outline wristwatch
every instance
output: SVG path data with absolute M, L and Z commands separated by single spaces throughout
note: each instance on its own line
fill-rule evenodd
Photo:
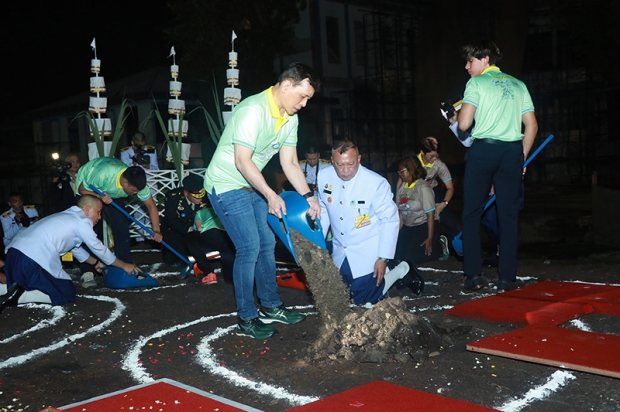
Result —
M 444 200 L 443 203 L 445 203 L 446 206 L 450 203 L 446 200 Z
M 379 257 L 378 260 L 380 260 L 387 264 L 390 259 L 382 257 Z

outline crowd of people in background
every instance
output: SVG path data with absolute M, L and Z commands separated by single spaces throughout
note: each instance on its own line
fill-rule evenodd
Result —
M 303 160 L 298 160 L 298 113 L 321 87 L 313 68 L 294 62 L 281 74 L 276 85 L 243 100 L 233 112 L 203 177 L 191 173 L 165 194 L 162 211 L 158 210 L 153 183 L 148 181 L 147 171 L 159 169 L 156 150 L 139 131 L 132 136 L 131 145 L 121 150 L 120 158 L 100 157 L 81 165 L 77 155 L 67 155 L 61 175 L 53 181 L 54 198 L 63 211 L 42 219 L 33 205 L 24 205 L 21 193 L 11 193 L 8 199 L 9 210 L 1 215 L 6 262 L 0 262 L 6 269 L 0 280 L 10 286 L 0 300 L 0 309 L 22 302 L 25 292 L 38 290 L 43 296 L 32 297 L 55 305 L 75 301 L 75 288 L 58 257 L 70 251 L 80 263 L 82 285 L 92 285 L 94 276 L 106 265 L 118 266 L 130 274 L 138 274 L 139 268 L 132 263 L 128 218 L 114 206 L 131 196 L 139 200 L 149 218 L 142 221 L 151 228 L 150 241 L 167 243 L 183 257 L 193 257 L 204 284 L 217 284 L 217 275 L 206 254 L 219 251 L 224 281 L 233 284 L 239 322 L 235 333 L 263 340 L 278 333 L 271 323 L 293 324 L 305 320 L 303 315 L 282 306 L 276 282 L 276 239 L 267 222 L 268 213 L 281 217 L 286 214 L 287 204 L 279 194 L 281 190 L 296 191 L 307 201 L 309 219 L 320 219 L 330 254 L 355 304 L 368 305 L 385 298 L 394 285 L 419 293 L 424 284 L 415 267 L 431 260 L 446 260 L 451 253 L 450 242 L 460 231 L 451 207 L 455 189 L 449 169 L 439 156 L 440 142 L 436 137 L 423 137 L 409 155 L 396 161 L 398 180 L 394 188 L 384 177 L 362 165 L 362 156 L 352 140 L 333 141 L 328 160 L 316 145 L 306 145 Z M 465 290 L 479 290 L 487 284 L 481 272 L 480 227 L 484 205 L 491 191 L 497 194 L 496 220 L 501 228 L 495 234 L 499 247 L 499 291 L 514 289 L 516 274 L 516 225 L 518 212 L 523 203 L 522 188 L 523 164 L 538 129 L 527 87 L 513 77 L 502 73 L 496 65 L 502 56 L 494 42 L 480 41 L 462 48 L 470 78 L 465 89 L 462 108 L 449 117 L 451 131 L 468 147 L 464 185 L 463 237 L 465 277 L 462 285 Z M 269 186 L 262 171 L 276 153 L 286 180 L 280 190 Z M 102 213 L 112 230 L 114 253 L 104 246 L 100 220 Z M 175 268 L 187 263 L 167 248 L 162 248 L 162 261 Z M 254 303 L 257 292 L 259 307 Z

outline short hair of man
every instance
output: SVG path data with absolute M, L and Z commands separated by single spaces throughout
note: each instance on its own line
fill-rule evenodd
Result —
M 138 131 L 133 135 L 132 140 L 133 141 L 139 143 L 144 143 L 146 142 L 146 138 L 144 134 L 142 132 Z
M 309 66 L 305 64 L 299 62 L 295 62 L 290 64 L 288 68 L 283 71 L 279 76 L 278 83 L 281 83 L 289 79 L 292 82 L 293 86 L 297 86 L 303 82 L 303 80 L 308 79 L 310 86 L 312 86 L 315 92 L 318 92 L 321 84 L 319 79 L 314 70 Z
M 337 152 L 341 155 L 345 153 L 349 150 L 354 150 L 358 152 L 359 153 L 357 145 L 354 142 L 350 140 L 337 140 L 339 141 L 334 141 L 334 143 L 332 149 L 332 155 Z
M 139 166 L 130 166 L 123 172 L 122 177 L 125 178 L 130 185 L 135 187 L 139 190 L 142 190 L 146 185 L 146 174 L 144 170 Z
M 462 57 L 467 61 L 471 60 L 473 58 L 482 59 L 487 56 L 489 57 L 489 64 L 492 65 L 496 64 L 502 59 L 502 55 L 497 45 L 493 42 L 489 40 L 484 39 L 478 40 L 468 44 L 462 47 L 461 52 Z
M 20 196 L 21 198 L 21 193 L 16 191 L 11 191 L 13 192 L 10 192 L 8 197 L 7 200 L 11 200 L 9 199 L 13 197 Z
M 304 153 L 307 154 L 311 154 L 320 153 L 320 152 L 314 145 L 310 145 L 309 147 L 308 145 Z
M 86 195 L 81 196 L 79 200 L 78 201 L 77 206 L 82 209 L 87 205 L 93 207 L 97 205 L 102 203 L 101 199 L 95 196 L 86 194 Z
M 435 151 L 438 152 L 439 146 L 438 140 L 434 137 L 430 136 L 421 139 L 420 144 L 421 150 L 423 153 L 427 153 Z
M 418 159 L 410 156 L 404 158 L 399 161 L 399 169 L 405 168 L 410 172 L 414 181 L 415 181 L 421 178 L 425 178 L 427 174 L 426 170 L 422 166 Z

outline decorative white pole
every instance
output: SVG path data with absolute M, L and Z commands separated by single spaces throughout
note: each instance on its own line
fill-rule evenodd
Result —
M 96 140 L 101 139 L 103 150 L 106 151 L 104 138 L 111 136 L 111 120 L 108 118 L 103 118 L 102 115 L 106 113 L 107 107 L 107 98 L 101 97 L 100 93 L 106 92 L 105 82 L 104 77 L 99 75 L 101 68 L 101 61 L 97 58 L 96 45 L 96 41 L 94 37 L 90 45 L 94 53 L 94 59 L 91 59 L 91 71 L 95 76 L 90 78 L 90 92 L 96 95 L 89 97 L 89 112 L 96 114 L 95 123 L 98 130 L 98 136 L 94 135 L 93 125 L 89 122 L 90 135 Z M 89 160 L 106 154 L 99 153 L 96 143 L 95 145 L 90 145 L 89 154 Z
M 224 105 L 231 106 L 231 111 L 222 111 L 222 115 L 225 125 L 230 117 L 230 116 L 236 105 L 238 105 L 241 99 L 241 90 L 235 87 L 239 85 L 239 70 L 236 68 L 238 64 L 238 59 L 237 52 L 234 51 L 234 41 L 237 37 L 233 29 L 232 33 L 231 44 L 231 52 L 229 52 L 229 63 L 230 69 L 227 69 L 227 83 L 229 86 L 224 89 Z
M 188 121 L 180 119 L 186 113 L 185 106 L 185 101 L 178 98 L 181 96 L 182 82 L 178 81 L 179 67 L 176 63 L 176 53 L 173 45 L 168 56 L 173 58 L 173 63 L 170 67 L 172 80 L 169 83 L 169 89 L 170 95 L 168 107 L 168 111 L 170 115 L 176 116 L 176 119 L 168 119 L 168 135 L 178 144 L 177 139 L 187 138 L 188 128 Z M 177 146 L 178 155 L 180 156 L 182 165 L 189 165 L 189 145 L 182 144 Z M 169 163 L 174 161 L 170 147 L 168 149 L 166 159 Z M 180 182 L 183 176 L 178 176 Z M 179 133 L 179 126 L 181 126 L 181 130 Z

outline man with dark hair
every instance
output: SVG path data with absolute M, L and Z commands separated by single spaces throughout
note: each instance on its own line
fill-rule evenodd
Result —
M 299 163 L 310 189 L 315 192 L 315 196 L 318 196 L 317 181 L 319 171 L 329 166 L 330 162 L 320 158 L 320 152 L 315 146 L 311 145 L 305 149 L 305 159 L 298 162 Z
M 159 218 L 157 207 L 146 184 L 146 175 L 144 169 L 138 166 L 128 166 L 119 159 L 107 157 L 101 157 L 92 160 L 81 167 L 76 177 L 76 194 L 81 195 L 92 195 L 101 199 L 104 203 L 103 212 L 112 230 L 114 238 L 114 250 L 116 255 L 125 262 L 131 262 L 129 226 L 126 216 L 110 204 L 116 199 L 122 199 L 136 194 L 138 199 L 142 201 L 146 207 L 151 221 L 151 228 L 155 235 L 152 239 L 160 243 L 163 238 L 160 231 Z M 92 185 L 105 194 L 102 198 L 90 189 L 90 185 Z
M 74 154 L 71 154 L 66 156 L 64 160 L 65 162 L 59 175 L 53 182 L 52 191 L 55 202 L 59 207 L 61 211 L 76 205 L 77 202 L 75 194 L 75 180 L 81 164 L 78 155 Z
M 267 223 L 267 214 L 271 213 L 279 217 L 286 213 L 286 206 L 283 200 L 267 183 L 261 172 L 272 157 L 278 153 L 283 172 L 294 188 L 307 199 L 311 218 L 319 217 L 320 208 L 307 184 L 298 162 L 296 146 L 297 140 L 298 118 L 295 114 L 304 107 L 321 85 L 312 68 L 301 63 L 293 63 L 280 76 L 276 85 L 256 95 L 248 97 L 236 107 L 227 123 L 212 160 L 205 174 L 204 184 L 212 206 L 235 246 L 236 250 L 233 278 L 239 321 L 236 334 L 265 340 L 278 332 L 268 324 L 275 322 L 290 324 L 301 322 L 305 316 L 284 308 L 277 292 L 275 258 L 275 237 Z M 254 285 L 262 308 L 258 312 L 254 302 Z
M 466 155 L 466 167 L 464 179 L 463 246 L 465 280 L 463 286 L 466 290 L 479 290 L 487 283 L 481 273 L 482 265 L 480 231 L 481 216 L 492 185 L 495 187 L 497 208 L 500 231 L 499 238 L 500 251 L 498 292 L 515 289 L 517 255 L 519 198 L 524 171 L 523 164 L 533 144 L 538 128 L 531 97 L 524 83 L 510 75 L 501 72 L 496 65 L 502 56 L 498 47 L 492 41 L 482 40 L 463 46 L 462 54 L 466 61 L 465 68 L 471 77 L 467 84 L 463 99 L 463 104 L 458 116 L 458 126 L 461 131 L 467 131 L 475 119 L 475 126 L 471 136 L 472 144 Z
M 0 217 L 4 234 L 3 241 L 5 248 L 9 246 L 12 240 L 15 236 L 33 223 L 39 220 L 39 215 L 34 205 L 24 205 L 21 194 L 13 191 L 9 196 L 8 200 L 9 210 L 3 213 Z
M 332 257 L 350 291 L 351 297 L 357 305 L 372 304 L 386 297 L 390 288 L 408 274 L 410 268 L 407 262 L 394 261 L 399 229 L 399 216 L 390 185 L 386 179 L 361 165 L 361 156 L 355 143 L 347 140 L 334 142 L 332 153 L 332 166 L 320 173 L 318 181 L 323 231 L 325 236 L 330 226 L 333 234 L 333 250 Z M 404 282 L 411 283 L 410 275 Z
M 202 200 L 206 194 L 202 184 L 202 178 L 195 174 L 190 174 L 183 179 L 181 187 L 168 191 L 165 196 L 164 213 L 161 224 L 162 228 L 162 234 L 166 243 L 170 245 L 173 249 L 183 256 L 187 257 L 189 253 L 186 243 L 188 233 L 193 231 L 194 219 L 197 211 L 200 209 Z M 184 264 L 179 258 L 167 248 L 162 249 L 162 256 L 164 263 L 173 266 L 179 264 Z
M 102 201 L 94 196 L 86 195 L 80 198 L 77 205 L 66 210 L 49 216 L 17 235 L 7 250 L 5 265 L 8 291 L 0 297 L 0 313 L 6 306 L 15 306 L 19 303 L 36 302 L 58 305 L 74 302 L 76 298 L 76 291 L 70 276 L 63 270 L 60 256 L 71 251 L 79 262 L 87 262 L 99 270 L 105 266 L 116 266 L 131 274 L 136 274 L 140 271 L 135 265 L 120 260 L 98 240 L 92 228 L 101 218 Z
M 146 138 L 144 134 L 138 131 L 132 137 L 131 145 L 120 150 L 120 159 L 129 166 L 142 166 L 148 170 L 159 170 L 157 156 L 156 148 L 146 144 Z

